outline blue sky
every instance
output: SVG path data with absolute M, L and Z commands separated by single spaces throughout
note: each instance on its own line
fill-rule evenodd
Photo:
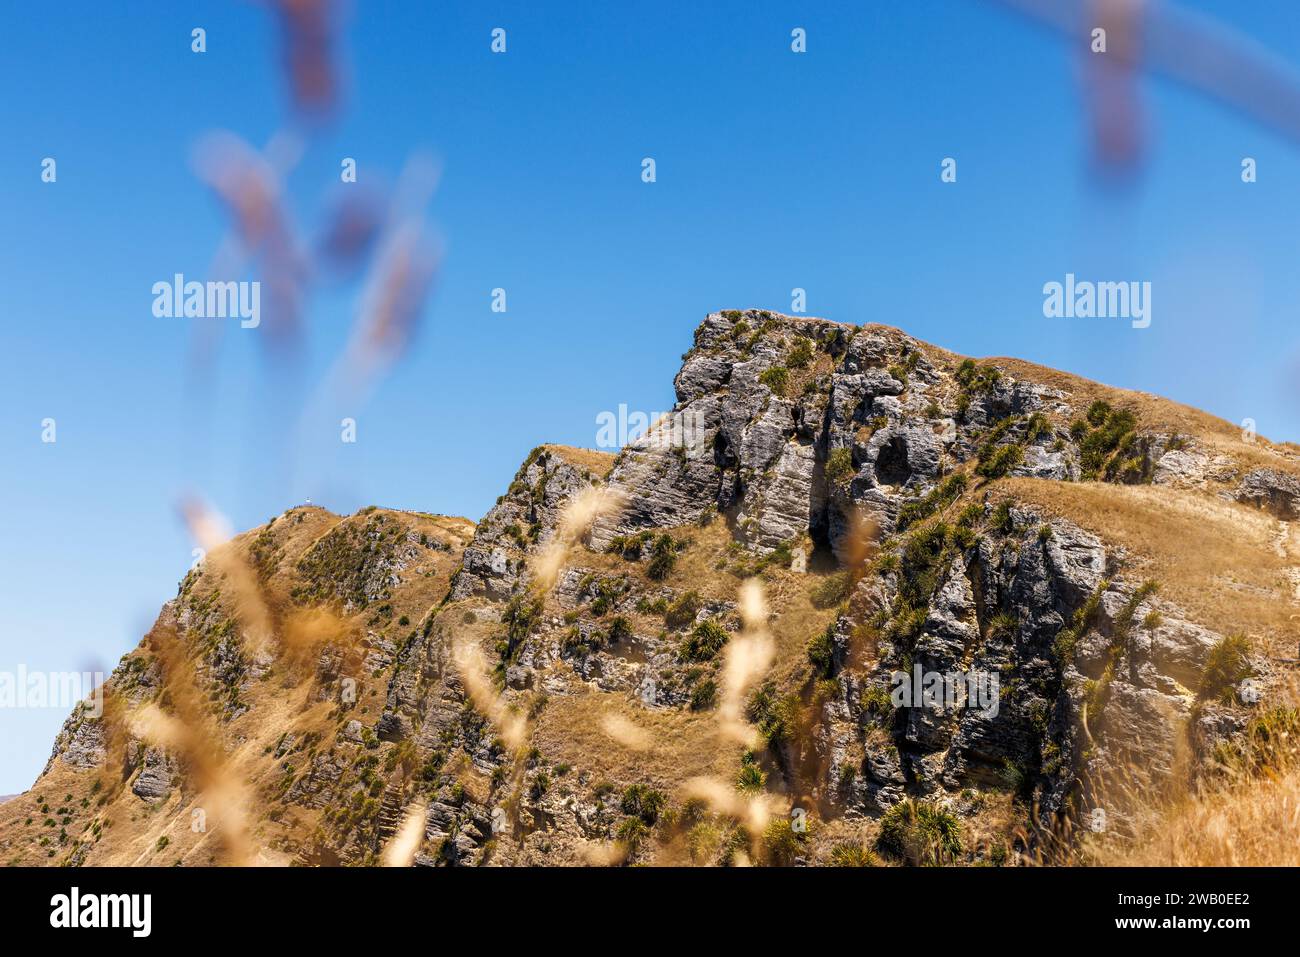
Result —
M 432 149 L 445 171 L 431 210 L 447 252 L 415 349 L 356 413 L 358 443 L 339 445 L 337 414 L 304 423 L 317 454 L 288 468 L 284 426 L 345 343 L 358 287 L 334 286 L 311 295 L 305 351 L 291 368 L 268 361 L 254 331 L 228 330 L 211 394 L 201 401 L 185 366 L 194 320 L 154 318 L 150 286 L 179 272 L 201 279 L 225 230 L 221 211 L 188 166 L 192 145 L 204 131 L 225 127 L 260 145 L 283 123 L 288 108 L 271 17 L 256 3 L 7 5 L 0 17 L 0 315 L 5 326 L 0 379 L 0 670 L 108 668 L 137 642 L 188 567 L 193 544 L 175 516 L 178 496 L 198 490 L 243 530 L 308 497 L 342 513 L 370 503 L 481 517 L 539 441 L 592 446 L 601 410 L 671 408 L 671 381 L 694 328 L 708 311 L 755 306 L 788 312 L 792 287 L 807 289 L 808 313 L 847 322 L 883 321 L 966 355 L 1016 355 L 1113 384 L 1168 395 L 1285 440 L 1300 437 L 1296 374 L 1300 147 L 1159 79 L 1140 81 L 1151 144 L 1139 176 L 1123 188 L 1101 184 L 1090 168 L 1076 57 L 1058 38 L 980 0 L 920 0 L 912 3 L 404 4 L 369 0 L 353 9 L 344 47 L 352 81 L 344 114 L 318 134 L 290 178 L 290 206 L 301 225 L 315 225 L 344 155 L 357 158 L 360 178 L 394 175 L 414 149 Z M 1121 321 L 1044 319 L 1041 286 L 1066 275 L 1153 282 L 1153 325 L 1140 331 Z M 62 710 L 0 710 L 0 794 L 27 788 L 45 760 Z M 1288 4 L 1184 3 L 1211 13 L 1300 64 L 1300 13 Z M 1240 183 L 1241 157 L 1258 159 L 1259 183 Z M 507 29 L 508 53 L 490 54 L 491 28 Z M 958 159 L 958 183 L 940 183 L 939 162 Z M 808 53 L 790 52 L 790 29 L 807 29 Z M 58 159 L 58 183 L 40 182 L 44 156 Z M 492 288 L 507 289 L 508 313 L 489 310 Z M 190 30 L 206 28 L 208 52 L 191 53 Z M 58 420 L 58 443 L 40 442 L 43 418 Z M 659 181 L 642 183 L 640 162 L 654 156 Z

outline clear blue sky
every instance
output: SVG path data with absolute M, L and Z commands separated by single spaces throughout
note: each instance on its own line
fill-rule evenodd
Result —
M 847 322 L 882 321 L 964 354 L 1019 356 L 1118 385 L 1161 393 L 1237 421 L 1249 415 L 1270 438 L 1300 438 L 1296 388 L 1300 148 L 1163 81 L 1141 81 L 1153 143 L 1140 177 L 1126 189 L 1102 188 L 1090 170 L 1076 59 L 1058 39 L 980 0 L 848 3 L 363 3 L 353 11 L 345 47 L 353 80 L 346 113 L 317 139 L 291 177 L 294 216 L 311 226 L 345 156 L 357 157 L 361 177 L 395 173 L 412 149 L 432 148 L 445 167 L 432 211 L 448 252 L 416 349 L 358 412 L 358 444 L 336 445 L 337 417 L 307 423 L 329 451 L 286 480 L 283 424 L 341 347 L 356 303 L 355 285 L 317 292 L 308 307 L 309 351 L 291 377 L 261 354 L 254 333 L 231 329 L 208 411 L 195 401 L 185 364 L 193 320 L 154 318 L 150 286 L 178 271 L 200 279 L 225 229 L 219 208 L 189 170 L 190 147 L 203 131 L 225 127 L 260 145 L 281 125 L 287 109 L 272 19 L 258 3 L 7 4 L 0 17 L 0 309 L 5 333 L 0 358 L 0 670 L 108 668 L 138 641 L 189 565 L 192 544 L 173 509 L 181 492 L 199 490 L 243 530 L 308 497 L 343 513 L 371 503 L 482 517 L 529 449 L 542 440 L 592 446 L 601 410 L 670 408 L 672 379 L 695 326 L 709 310 L 754 306 L 789 311 L 791 287 L 806 288 L 809 313 Z M 1044 319 L 1041 286 L 1065 275 L 1153 282 L 1153 325 L 1144 331 L 1120 321 Z M 63 712 L 0 710 L 0 794 L 27 788 L 45 759 Z M 1300 63 L 1300 7 L 1222 2 L 1196 4 Z M 1247 154 L 1259 160 L 1259 183 L 1243 186 L 1238 163 Z M 507 28 L 508 54 L 490 54 L 489 31 Z M 958 184 L 939 183 L 944 156 L 959 160 Z M 507 288 L 509 313 L 490 312 L 490 289 Z M 792 27 L 807 28 L 808 54 L 790 53 Z M 42 157 L 58 159 L 58 183 L 40 182 Z M 208 53 L 190 53 L 192 27 L 207 29 Z M 58 443 L 41 444 L 40 421 L 57 418 Z M 658 183 L 640 182 L 643 156 L 657 159 Z

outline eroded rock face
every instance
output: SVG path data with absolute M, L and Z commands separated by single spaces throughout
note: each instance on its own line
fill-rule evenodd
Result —
M 104 724 L 98 711 L 104 703 L 101 696 L 97 710 L 94 699 L 81 703 L 65 721 L 56 739 L 42 774 L 47 774 L 55 760 L 60 758 L 67 764 L 80 769 L 88 769 L 102 766 L 107 759 Z M 158 692 L 160 678 L 158 665 L 140 655 L 131 655 L 122 659 L 107 680 L 118 700 L 127 708 L 133 708 L 150 699 Z M 159 622 L 170 623 L 177 621 L 178 603 L 173 600 L 164 605 L 159 617 Z M 96 695 L 103 695 L 103 689 L 96 689 Z
M 902 500 L 926 494 L 957 465 L 982 453 L 991 427 L 1002 427 L 994 445 L 1016 446 L 1018 454 L 1006 473 L 1064 481 L 1081 477 L 1078 439 L 1037 413 L 1070 411 L 1061 392 L 1003 375 L 970 386 L 933 364 L 921 344 L 895 329 L 879 327 L 852 328 L 752 311 L 713 314 L 704 321 L 677 377 L 678 415 L 696 426 L 684 442 L 666 441 L 652 433 L 624 450 L 609 479 L 610 487 L 627 493 L 630 508 L 596 523 L 591 542 L 601 548 L 619 534 L 695 523 L 714 509 L 726 518 L 742 541 L 765 552 L 806 534 L 840 554 L 859 513 L 888 534 Z M 835 450 L 848 449 L 852 472 L 827 479 L 826 466 Z
M 1172 773 L 1181 730 L 1191 713 L 1197 680 L 1209 651 L 1222 637 L 1181 617 L 1176 608 L 1115 574 L 1117 565 L 1098 538 L 1059 518 L 1047 523 L 1032 511 L 1011 509 L 1009 530 L 944 558 L 922 623 L 914 635 L 885 636 L 878 643 L 876 663 L 862 672 L 841 674 L 842 697 L 822 733 L 828 742 L 839 742 L 827 771 L 827 781 L 852 779 L 847 801 L 863 813 L 879 813 L 911 794 L 950 796 L 969 788 L 1029 787 L 1044 821 L 1072 799 L 1086 807 L 1106 805 L 1122 821 L 1120 781 L 1129 781 L 1136 766 L 1153 781 Z M 880 707 L 881 697 L 914 668 L 926 674 L 977 676 L 996 683 L 997 694 L 948 707 L 906 706 L 895 710 Z M 841 631 L 860 622 L 849 615 Z M 1072 628 L 1074 640 L 1061 639 Z
M 45 772 L 56 758 L 60 757 L 71 766 L 84 769 L 100 766 L 104 761 L 106 754 L 104 747 L 102 722 L 89 719 L 79 708 L 65 723 L 56 739 Z
M 171 791 L 174 766 L 173 762 L 163 749 L 151 746 L 146 748 L 140 772 L 130 788 L 135 795 L 147 801 L 161 800 Z
M 451 598 L 458 599 L 481 595 L 493 598 L 507 598 L 520 590 L 528 553 L 545 544 L 554 533 L 561 509 L 580 491 L 596 480 L 591 474 L 567 461 L 559 452 L 540 446 L 522 466 L 506 493 L 481 521 L 470 544 L 464 552 L 463 563 L 452 586 Z
M 1167 450 L 1157 458 L 1152 479 L 1153 484 L 1173 486 L 1179 488 L 1191 488 L 1202 487 L 1209 481 L 1220 482 L 1230 481 L 1235 474 L 1235 468 L 1226 456 L 1209 454 L 1199 450 L 1179 447 Z
M 1266 511 L 1283 520 L 1290 521 L 1300 517 L 1300 479 L 1288 474 L 1271 469 L 1261 468 L 1247 473 L 1234 494 L 1235 499 Z

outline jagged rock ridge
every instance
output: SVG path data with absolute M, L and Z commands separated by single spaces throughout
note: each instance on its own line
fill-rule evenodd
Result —
M 895 830 L 922 810 L 950 818 L 964 838 L 942 845 L 943 860 L 1002 863 L 1038 849 L 1040 835 L 1101 808 L 1129 828 L 1127 796 L 1197 772 L 1185 755 L 1206 753 L 1247 726 L 1251 707 L 1220 688 L 1206 694 L 1206 662 L 1229 645 L 1229 621 L 1190 590 L 1147 574 L 1162 563 L 1160 524 L 1193 509 L 1242 527 L 1243 549 L 1268 540 L 1259 580 L 1211 581 L 1209 589 L 1249 590 L 1262 629 L 1289 612 L 1290 530 L 1300 493 L 1292 449 L 1237 440 L 1231 426 L 1181 407 L 1007 360 L 967 361 L 884 326 L 859 327 L 753 310 L 712 314 L 701 324 L 676 380 L 675 413 L 616 457 L 554 446 L 536 448 L 481 523 L 381 510 L 341 519 L 317 509 L 293 509 L 233 544 L 255 573 L 277 631 L 270 648 L 254 644 L 226 574 L 208 566 L 187 578 L 144 644 L 115 670 L 104 717 L 72 716 L 34 790 L 0 814 L 0 850 L 20 861 L 206 863 L 222 856 L 220 829 L 193 831 L 196 756 L 148 742 L 130 716 L 167 698 L 176 665 L 162 651 L 175 639 L 208 701 L 228 773 L 248 782 L 260 804 L 250 826 L 261 856 L 300 864 L 373 862 L 414 800 L 427 802 L 426 837 L 416 863 L 586 863 L 617 858 L 649 862 L 728 863 L 743 856 L 773 863 L 915 858 Z M 745 714 L 761 737 L 752 751 L 718 737 L 721 651 L 739 627 L 736 587 L 751 575 L 764 581 L 778 660 L 747 694 Z M 894 707 L 895 674 L 994 674 L 998 707 Z M 691 781 L 706 776 L 748 795 L 763 791 L 812 816 L 814 828 L 794 831 L 783 815 L 756 838 L 733 816 L 691 798 Z M 552 588 L 539 592 L 532 568 L 576 495 L 595 485 L 617 501 L 565 555 Z M 526 722 L 528 743 L 516 748 L 467 685 L 454 648 L 465 641 L 484 649 L 503 708 Z M 1097 502 L 1141 510 L 1156 531 L 1141 542 L 1125 538 Z M 1258 645 L 1232 662 L 1267 688 L 1271 666 Z M 23 823 L 33 807 L 59 831 Z

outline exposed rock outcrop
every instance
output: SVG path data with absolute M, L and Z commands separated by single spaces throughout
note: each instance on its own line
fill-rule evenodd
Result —
M 550 445 L 536 448 L 481 523 L 371 508 L 342 520 L 318 509 L 293 509 L 235 543 L 251 578 L 206 563 L 164 608 L 153 636 L 174 637 L 184 668 L 149 640 L 114 670 L 105 717 L 74 713 L 60 734 L 44 778 L 103 787 L 103 807 L 60 843 L 60 863 L 123 859 L 101 818 L 141 808 L 182 821 L 199 807 L 187 745 L 151 740 L 134 719 L 145 709 L 201 701 L 221 746 L 201 754 L 208 783 L 237 768 L 256 805 L 252 830 L 261 850 L 301 864 L 374 863 L 411 807 L 425 807 L 417 865 L 585 863 L 618 859 L 672 863 L 807 862 L 828 857 L 816 838 L 792 837 L 799 850 L 750 834 L 726 802 L 698 797 L 699 780 L 816 816 L 823 834 L 855 833 L 912 800 L 999 834 L 991 844 L 965 847 L 961 861 L 984 863 L 1038 850 L 1038 836 L 1101 807 L 1121 830 L 1134 827 L 1128 796 L 1187 773 L 1186 752 L 1206 753 L 1243 732 L 1249 708 L 1231 693 L 1201 694 L 1206 662 L 1227 639 L 1143 577 L 1142 565 L 1084 508 L 1078 521 L 1014 495 L 1017 479 L 1066 489 L 1075 482 L 1160 486 L 1138 494 L 1193 495 L 1257 519 L 1223 498 L 1239 464 L 1189 433 L 1143 419 L 1144 404 L 1004 362 L 962 360 L 886 326 L 854 327 L 751 310 L 710 314 L 700 326 L 675 381 L 677 407 L 615 457 Z M 772 651 L 729 701 L 728 648 L 743 630 L 737 591 L 748 577 L 763 581 Z M 1300 504 L 1300 481 L 1284 470 L 1254 469 L 1230 495 L 1289 521 Z M 161 842 L 194 831 L 154 824 L 131 853 L 217 855 L 220 841 Z M 570 505 L 594 485 L 613 493 L 584 534 L 556 539 Z M 0 829 L 0 849 L 45 855 L 28 837 Z M 249 608 L 261 610 L 272 640 L 255 641 Z
M 1272 469 L 1260 468 L 1247 472 L 1235 493 L 1236 500 L 1260 508 L 1281 519 L 1290 521 L 1300 517 L 1300 479 L 1293 475 Z

